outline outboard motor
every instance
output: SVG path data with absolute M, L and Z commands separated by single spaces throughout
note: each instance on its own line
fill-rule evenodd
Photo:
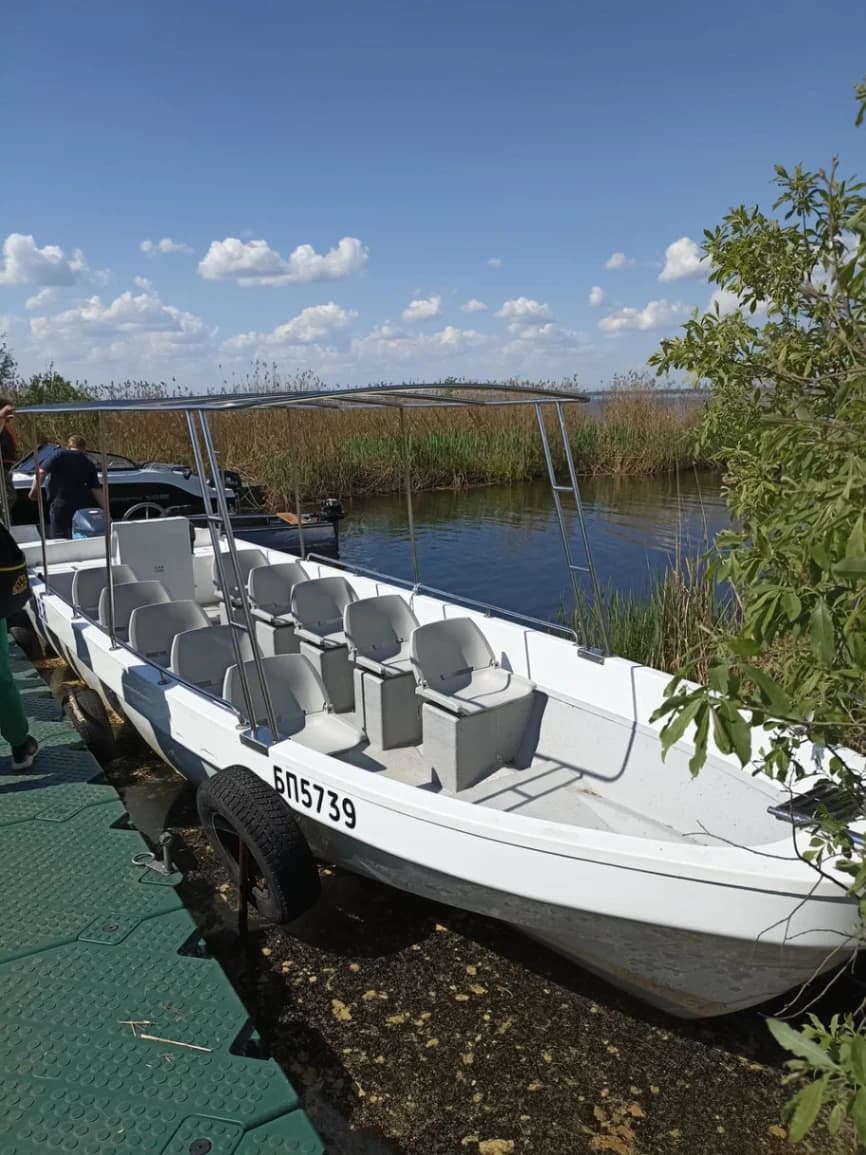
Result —
M 344 515 L 344 511 L 341 503 L 339 499 L 331 497 L 326 497 L 320 501 L 320 513 L 321 517 L 327 520 L 334 521 L 340 520 Z
M 104 536 L 105 530 L 105 512 L 100 508 L 89 508 L 77 510 L 72 519 L 72 539 L 78 539 Z

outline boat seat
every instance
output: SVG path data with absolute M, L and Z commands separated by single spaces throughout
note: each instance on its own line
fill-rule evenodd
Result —
M 98 614 L 100 596 L 108 583 L 108 576 L 104 565 L 76 570 L 73 577 L 71 594 L 73 607 L 89 618 L 96 619 Z M 136 575 L 127 564 L 113 564 L 111 568 L 114 586 L 137 581 Z
M 299 562 L 288 562 L 252 568 L 246 585 L 258 644 L 263 655 L 299 652 L 299 642 L 295 635 L 295 626 L 291 611 L 291 592 L 298 583 L 308 580 L 308 576 Z
M 124 583 L 114 588 L 114 626 L 115 636 L 121 640 L 127 640 L 130 617 L 136 608 L 149 605 L 169 603 L 170 599 L 168 592 L 160 581 L 137 581 Z M 107 585 L 100 594 L 98 613 L 99 624 L 105 629 L 109 628 L 110 591 Z
M 214 589 L 218 600 L 226 606 L 226 618 L 229 607 L 238 608 L 241 604 L 241 595 L 239 586 L 235 582 L 234 570 L 231 559 L 227 550 L 222 550 L 220 555 L 226 575 L 226 579 L 230 584 L 229 599 L 227 604 L 224 593 L 221 588 L 219 570 L 216 556 L 212 560 L 212 577 Z M 246 588 L 249 574 L 253 568 L 268 566 L 267 556 L 260 550 L 256 548 L 242 548 L 237 550 L 237 557 L 242 586 Z
M 310 662 L 299 654 L 281 654 L 262 658 L 262 664 L 277 724 L 279 739 L 290 738 L 311 749 L 333 756 L 353 750 L 363 742 L 364 736 L 358 728 L 335 715 L 324 685 Z M 255 661 L 245 661 L 243 665 L 255 713 L 255 725 L 266 726 L 268 717 Z M 240 667 L 233 665 L 226 670 L 222 697 L 233 704 L 243 715 L 247 709 L 241 679 Z
M 226 668 L 237 663 L 237 658 L 233 636 L 237 641 L 243 661 L 251 659 L 253 655 L 251 640 L 245 630 L 236 625 L 224 624 L 188 630 L 176 635 L 171 646 L 169 669 L 181 679 L 217 697 L 221 694 Z
M 421 707 L 415 692 L 415 676 L 410 653 L 410 636 L 419 623 L 403 597 L 395 594 L 362 599 L 348 604 L 344 611 L 344 632 L 348 642 L 349 657 L 354 666 L 354 693 L 356 709 L 371 742 L 385 750 L 401 746 L 418 744 L 421 740 Z
M 147 659 L 164 668 L 168 667 L 174 637 L 180 633 L 209 626 L 210 622 L 204 609 L 192 599 L 165 603 L 155 603 L 136 607 L 131 613 L 129 621 L 129 640 L 131 647 Z
M 348 656 L 348 644 L 343 625 L 344 610 L 348 604 L 357 600 L 357 595 L 346 579 L 340 576 L 306 580 L 295 585 L 292 591 L 291 611 L 295 627 L 295 635 L 300 643 L 300 652 L 312 662 L 328 691 L 335 710 L 340 712 L 352 709 L 354 700 L 352 668 Z
M 532 713 L 535 684 L 497 665 L 492 649 L 478 626 L 470 618 L 455 618 L 422 625 L 412 633 L 411 652 L 418 682 L 416 693 L 422 700 L 423 753 L 426 764 L 444 788 L 458 793 L 514 759 Z

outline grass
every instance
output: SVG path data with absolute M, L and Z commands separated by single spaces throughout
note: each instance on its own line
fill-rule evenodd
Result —
M 332 495 L 347 497 L 400 491 L 404 485 L 404 450 L 396 411 L 357 409 L 327 412 L 273 410 L 211 415 L 211 426 L 222 466 L 238 470 L 249 482 L 262 485 L 270 508 L 292 507 L 293 460 L 302 497 L 306 500 Z M 419 490 L 521 482 L 545 475 L 545 463 L 532 407 L 419 410 L 406 417 L 411 441 L 412 487 Z M 687 435 L 699 417 L 699 407 L 689 401 L 670 404 L 656 395 L 649 380 L 630 378 L 615 382 L 604 400 L 592 406 L 566 405 L 568 433 L 576 466 L 580 475 L 665 473 L 695 464 L 687 446 Z M 164 411 L 150 414 L 114 413 L 104 415 L 107 447 L 136 459 L 189 462 L 191 455 L 183 413 Z M 72 429 L 68 416 L 39 418 L 39 438 L 62 440 L 72 432 L 81 432 L 94 447 L 99 444 L 96 416 L 77 415 Z M 564 466 L 563 448 L 553 414 L 548 425 L 554 459 L 561 470 Z M 151 396 L 153 387 L 140 384 L 132 391 Z M 27 444 L 32 443 L 32 430 L 27 433 Z
M 706 681 L 713 632 L 734 625 L 736 609 L 732 601 L 718 597 L 713 582 L 707 578 L 705 564 L 699 559 L 683 559 L 656 577 L 648 595 L 643 598 L 610 588 L 605 592 L 606 620 L 610 652 L 659 670 L 670 671 L 682 668 L 689 659 L 697 658 L 698 664 L 694 676 L 701 681 Z M 584 598 L 579 615 L 586 621 L 594 623 L 591 603 Z M 578 615 L 574 627 L 579 631 Z

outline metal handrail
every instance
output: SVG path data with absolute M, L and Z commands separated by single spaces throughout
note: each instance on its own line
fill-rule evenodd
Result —
M 373 570 L 367 567 L 314 553 L 309 553 L 302 559 L 337 567 L 359 575 L 396 584 L 413 592 L 423 593 L 445 598 L 465 607 L 483 610 L 487 616 L 501 615 L 515 621 L 535 625 L 564 634 L 576 643 L 579 643 L 579 636 L 573 628 L 493 604 L 484 602 L 462 595 L 428 586 L 423 583 L 413 583 L 407 579 Z

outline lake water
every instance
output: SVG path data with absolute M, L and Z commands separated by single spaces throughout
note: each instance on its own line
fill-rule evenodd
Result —
M 556 620 L 560 606 L 570 604 L 570 588 L 551 493 L 546 481 L 526 484 L 416 494 L 413 499 L 420 575 L 422 584 L 547 620 Z M 601 586 L 641 594 L 647 591 L 656 575 L 674 563 L 677 555 L 691 555 L 704 550 L 717 531 L 729 524 L 716 475 L 690 471 L 673 477 L 609 477 L 581 480 L 589 537 Z M 344 561 L 410 580 L 411 559 L 405 498 L 394 495 L 356 500 L 346 505 L 347 517 L 341 526 L 340 555 Z M 575 563 L 583 562 L 576 518 L 570 518 Z M 562 495 L 565 506 L 574 505 L 569 494 Z

